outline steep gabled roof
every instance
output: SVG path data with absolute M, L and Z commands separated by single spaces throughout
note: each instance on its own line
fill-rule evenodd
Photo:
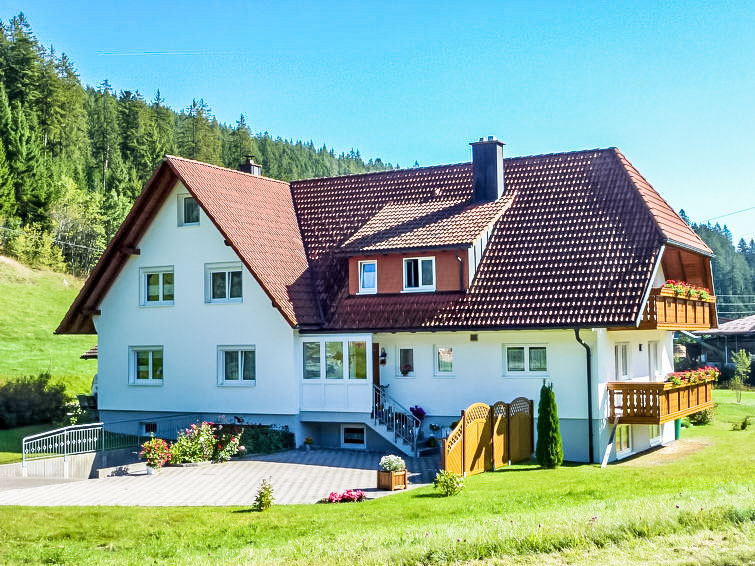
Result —
M 677 215 L 668 215 L 664 203 L 647 182 L 630 173 L 632 167 L 614 148 L 508 159 L 504 161 L 506 194 L 515 196 L 496 223 L 476 275 L 467 293 L 436 294 L 433 298 L 408 295 L 347 296 L 346 289 L 347 268 L 337 249 L 388 206 L 432 210 L 440 201 L 470 202 L 472 195 L 472 164 L 462 164 L 337 178 L 294 181 L 291 185 L 319 299 L 326 317 L 326 328 L 333 330 L 359 330 L 567 327 L 580 325 L 633 326 L 638 318 L 659 252 L 671 233 L 701 253 L 709 251 L 704 244 L 695 242 L 688 227 Z
M 56 332 L 61 333 L 94 333 L 92 316 L 127 260 L 177 181 L 181 181 L 270 298 L 273 304 L 291 325 L 311 325 L 319 322 L 311 293 L 312 286 L 289 187 L 287 183 L 168 155 L 145 187 L 84 285 Z
M 707 255 L 712 256 L 713 252 L 679 215 L 626 158 L 619 150 L 614 148 L 616 154 L 638 192 L 653 216 L 660 229 L 670 243 Z

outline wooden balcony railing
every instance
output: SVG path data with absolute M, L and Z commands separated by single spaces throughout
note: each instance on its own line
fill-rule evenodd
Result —
M 708 300 L 692 299 L 674 295 L 670 289 L 662 288 L 656 288 L 651 291 L 639 329 L 692 330 L 704 330 L 716 327 L 716 315 L 715 308 L 716 299 L 713 295 Z
M 662 424 L 712 407 L 712 379 L 692 384 L 676 386 L 671 383 L 641 382 L 608 382 L 607 387 L 609 396 L 610 418 L 612 422 L 618 415 L 620 424 Z

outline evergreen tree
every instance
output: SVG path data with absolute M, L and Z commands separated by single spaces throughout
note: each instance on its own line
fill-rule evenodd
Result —
M 17 101 L 21 104 L 31 106 L 35 103 L 39 96 L 38 85 L 38 77 L 41 64 L 41 59 L 37 42 L 31 31 L 31 27 L 23 13 L 19 13 L 16 17 L 12 18 L 8 30 L 9 41 L 5 64 L 5 84 L 10 102 Z
M 17 210 L 15 195 L 15 191 L 13 179 L 7 159 L 5 150 L 2 141 L 0 141 L 0 225 L 9 219 L 15 217 Z
M 547 386 L 544 382 L 541 388 L 538 410 L 538 436 L 536 450 L 536 460 L 540 466 L 548 468 L 555 468 L 563 464 L 563 452 L 556 401 L 552 384 Z

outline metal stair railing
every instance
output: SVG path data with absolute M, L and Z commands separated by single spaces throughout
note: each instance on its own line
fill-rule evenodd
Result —
M 420 420 L 388 394 L 384 388 L 373 384 L 373 397 L 372 418 L 375 424 L 384 425 L 388 431 L 393 433 L 395 445 L 401 441 L 408 445 L 415 457 L 417 453 L 417 439 L 421 424 Z

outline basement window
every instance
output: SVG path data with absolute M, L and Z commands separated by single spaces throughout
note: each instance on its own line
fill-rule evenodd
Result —
M 364 425 L 342 425 L 342 438 L 341 447 L 349 449 L 366 449 L 366 433 Z

